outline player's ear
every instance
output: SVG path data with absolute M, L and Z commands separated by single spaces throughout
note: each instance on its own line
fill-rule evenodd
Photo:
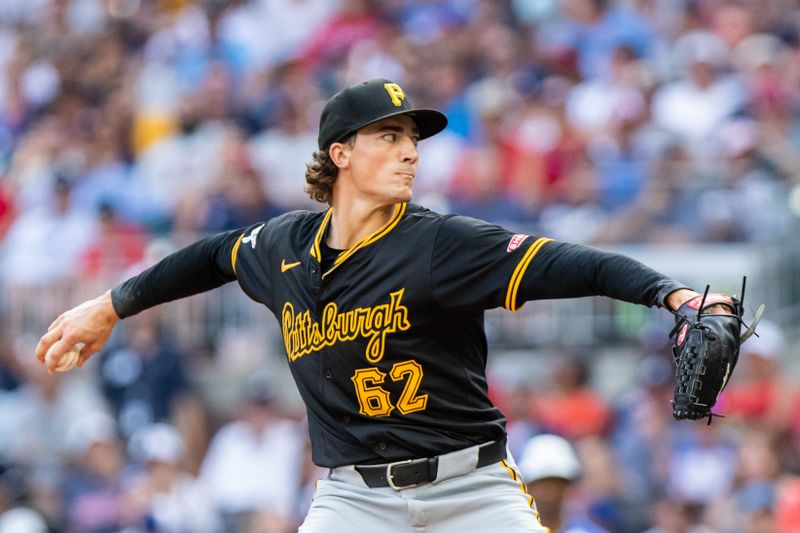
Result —
M 333 143 L 329 149 L 329 156 L 332 162 L 339 168 L 348 168 L 350 161 L 350 156 L 351 146 L 347 143 Z

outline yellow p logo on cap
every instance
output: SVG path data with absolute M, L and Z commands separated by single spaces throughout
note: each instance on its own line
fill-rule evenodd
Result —
M 405 95 L 401 87 L 394 83 L 387 83 L 383 85 L 390 96 L 394 105 L 398 107 L 402 106 L 402 100 L 405 99 Z

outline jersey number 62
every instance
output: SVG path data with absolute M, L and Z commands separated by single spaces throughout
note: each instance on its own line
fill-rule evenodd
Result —
M 403 415 L 423 410 L 427 407 L 428 394 L 417 395 L 423 375 L 422 365 L 413 360 L 394 363 L 389 373 L 389 377 L 394 381 L 405 381 L 405 386 L 396 404 L 392 404 L 389 392 L 380 386 L 386 380 L 386 374 L 375 367 L 357 369 L 351 379 L 354 384 L 360 408 L 360 414 L 368 416 L 388 416 L 396 407 Z

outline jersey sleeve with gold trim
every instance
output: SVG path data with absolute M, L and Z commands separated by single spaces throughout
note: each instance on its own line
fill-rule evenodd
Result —
M 664 300 L 671 291 L 688 287 L 627 256 L 596 249 L 588 246 L 561 242 L 554 242 L 543 247 L 536 257 L 534 267 L 526 270 L 509 309 L 515 310 L 527 301 L 537 299 L 568 298 L 598 295 L 647 306 L 665 306 Z
M 134 315 L 139 312 L 157 305 L 210 290 L 233 280 L 234 274 L 230 259 L 232 250 L 238 241 L 238 233 L 233 231 L 209 236 L 169 255 L 143 272 L 117 285 L 111 290 L 112 305 L 120 318 Z
M 445 307 L 477 307 L 489 308 L 501 306 L 516 312 L 528 300 L 593 296 L 605 296 L 620 300 L 650 306 L 663 306 L 668 293 L 686 286 L 629 257 L 578 244 L 555 242 L 548 238 L 513 233 L 501 227 L 466 217 L 455 216 L 447 219 L 442 225 L 437 235 L 431 263 L 431 274 L 437 300 Z
M 524 234 L 516 234 L 499 226 L 463 216 L 453 216 L 447 218 L 441 225 L 437 233 L 431 259 L 431 276 L 436 298 L 444 308 L 491 308 L 499 306 L 509 307 L 518 291 L 526 271 L 535 267 L 536 255 L 552 239 Z
M 253 300 L 262 303 L 270 307 L 272 292 L 272 282 L 269 265 L 270 243 L 277 218 L 266 222 L 255 224 L 245 229 L 240 235 L 231 252 L 230 261 L 237 280 L 243 291 Z

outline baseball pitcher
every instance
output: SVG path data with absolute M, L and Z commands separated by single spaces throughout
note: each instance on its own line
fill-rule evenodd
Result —
M 53 371 L 73 346 L 82 343 L 78 366 L 102 347 L 117 321 L 151 307 L 236 281 L 250 298 L 265 305 L 280 322 L 287 362 L 306 407 L 314 463 L 330 470 L 319 482 L 308 516 L 299 530 L 304 533 L 395 532 L 458 533 L 484 531 L 521 533 L 545 531 L 506 446 L 504 415 L 488 400 L 486 375 L 487 343 L 483 325 L 484 310 L 501 306 L 513 312 L 530 300 L 599 295 L 680 312 L 681 325 L 704 312 L 737 315 L 738 304 L 723 295 L 700 303 L 696 292 L 630 258 L 536 235 L 516 234 L 501 227 L 467 217 L 439 214 L 410 202 L 418 161 L 417 142 L 444 130 L 447 117 L 435 110 L 414 108 L 401 86 L 380 78 L 346 88 L 327 101 L 320 119 L 318 149 L 306 172 L 307 192 L 329 208 L 321 212 L 292 212 L 244 229 L 208 237 L 171 255 L 143 273 L 59 316 L 38 344 L 36 356 Z M 741 321 L 734 317 L 726 324 L 732 345 Z

